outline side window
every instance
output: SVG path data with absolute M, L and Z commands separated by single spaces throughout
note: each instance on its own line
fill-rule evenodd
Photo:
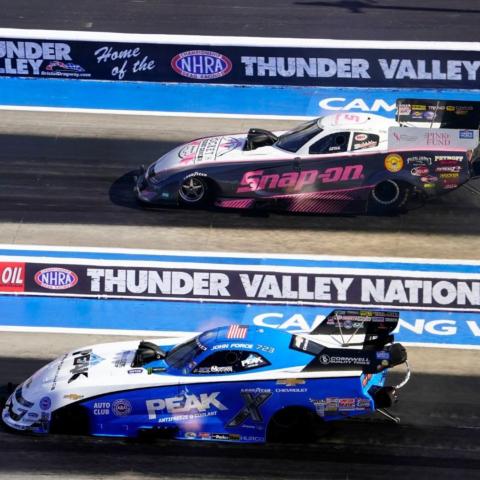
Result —
M 368 134 L 359 132 L 355 132 L 354 134 L 352 146 L 352 150 L 356 150 L 375 147 L 379 145 L 379 136 L 375 134 Z
M 265 366 L 271 364 L 267 360 L 256 352 L 248 351 L 224 350 L 213 353 L 191 371 L 195 374 L 224 374 L 240 372 Z
M 338 132 L 324 137 L 315 143 L 310 146 L 309 151 L 310 154 L 335 153 L 343 152 L 347 151 L 348 147 L 350 132 Z

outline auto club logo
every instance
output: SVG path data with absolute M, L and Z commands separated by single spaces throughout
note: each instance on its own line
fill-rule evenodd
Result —
M 119 400 L 115 400 L 112 404 L 112 411 L 115 416 L 124 417 L 122 416 L 127 416 L 131 413 L 132 409 L 131 403 L 128 400 L 124 399 L 117 399 Z

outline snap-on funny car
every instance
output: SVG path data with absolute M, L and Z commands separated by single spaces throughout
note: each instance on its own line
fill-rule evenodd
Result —
M 177 147 L 164 155 L 146 169 L 136 179 L 134 190 L 137 197 L 144 205 L 167 205 L 214 206 L 241 209 L 268 208 L 299 212 L 326 213 L 393 213 L 407 210 L 414 200 L 424 201 L 457 188 L 478 174 L 480 169 L 471 153 L 478 145 L 478 135 L 480 102 L 471 102 L 424 100 L 398 100 L 396 120 L 370 114 L 341 112 L 308 121 L 289 131 L 273 133 L 265 130 L 252 128 L 247 134 L 226 135 L 202 138 Z
M 397 399 L 397 390 L 408 380 L 409 374 L 406 352 L 402 345 L 395 343 L 392 332 L 398 323 L 398 313 L 389 311 L 335 310 L 308 334 L 294 334 L 255 326 L 233 325 L 215 328 L 177 343 L 171 340 L 131 341 L 90 346 L 67 353 L 45 366 L 17 387 L 6 402 L 2 414 L 3 422 L 12 429 L 40 434 L 65 432 L 107 436 L 135 437 L 144 432 L 180 439 L 189 439 L 260 443 L 268 439 L 309 440 L 316 422 L 339 420 L 378 411 L 397 421 L 387 410 Z M 400 386 L 388 386 L 385 378 L 390 368 L 406 363 L 407 376 Z

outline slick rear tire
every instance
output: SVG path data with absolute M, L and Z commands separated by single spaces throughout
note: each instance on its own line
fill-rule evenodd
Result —
M 294 408 L 286 408 L 276 412 L 269 422 L 267 429 L 267 441 L 271 442 L 288 443 L 309 443 L 314 441 L 318 435 L 318 418 L 310 411 L 304 408 Z
M 408 184 L 389 179 L 390 180 L 385 180 L 376 185 L 371 192 L 368 203 L 368 213 L 379 214 L 389 214 L 398 213 L 405 208 L 411 196 L 411 188 Z
M 178 195 L 179 203 L 183 205 L 195 207 L 200 206 L 204 206 L 209 203 L 211 191 L 209 183 L 204 178 L 192 176 L 183 180 L 178 191 Z

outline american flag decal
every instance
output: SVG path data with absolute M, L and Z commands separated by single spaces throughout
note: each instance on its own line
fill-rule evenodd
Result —
M 236 325 L 231 325 L 228 330 L 227 334 L 227 338 L 230 339 L 245 339 L 247 334 L 247 328 L 246 326 Z

